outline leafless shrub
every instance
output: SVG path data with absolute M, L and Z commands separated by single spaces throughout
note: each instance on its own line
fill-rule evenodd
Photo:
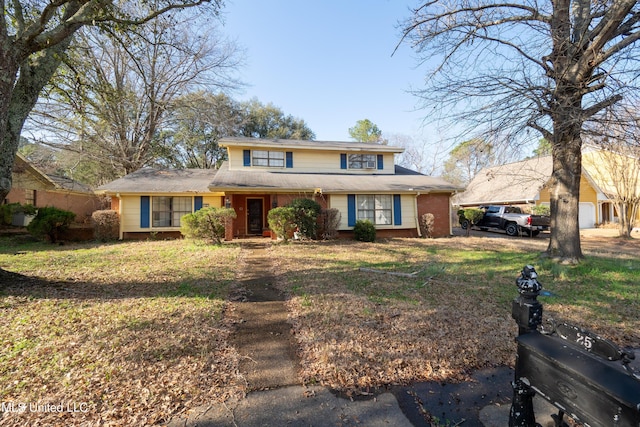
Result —
M 119 216 L 117 212 L 113 210 L 99 210 L 92 213 L 92 221 L 94 228 L 94 236 L 96 240 L 103 241 L 117 240 L 119 236 Z

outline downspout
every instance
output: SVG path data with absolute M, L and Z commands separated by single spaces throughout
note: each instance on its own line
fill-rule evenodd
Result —
M 453 203 L 452 201 L 453 195 L 457 194 L 457 192 L 455 192 L 450 195 L 449 200 L 449 220 L 448 218 L 449 226 L 449 235 L 452 236 L 453 234 L 453 224 L 452 220 L 453 216 Z
M 119 240 L 123 240 L 124 233 L 123 228 L 123 222 L 122 215 L 124 199 L 120 197 L 120 193 L 116 193 L 116 197 L 117 197 L 119 201 L 118 205 L 119 225 Z
M 416 222 L 416 226 L 418 237 L 422 237 L 420 226 L 420 222 L 418 210 L 418 197 L 422 194 L 419 192 L 417 192 L 415 197 L 415 201 L 414 206 Z

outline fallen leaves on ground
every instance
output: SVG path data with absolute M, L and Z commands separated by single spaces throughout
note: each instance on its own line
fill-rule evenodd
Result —
M 219 402 L 244 396 L 244 384 L 238 370 L 238 355 L 228 343 L 230 331 L 223 318 L 225 299 L 214 296 L 225 295 L 224 284 L 211 279 L 217 275 L 232 281 L 235 271 L 226 271 L 239 252 L 237 248 L 213 251 L 206 247 L 196 248 L 198 253 L 175 262 L 184 267 L 180 275 L 171 274 L 175 264 L 168 264 L 161 253 L 181 253 L 185 242 L 146 242 L 147 246 L 137 242 L 132 253 L 129 245 L 114 246 L 114 251 L 122 251 L 110 264 L 110 274 L 91 273 L 91 263 L 84 268 L 72 260 L 74 254 L 50 253 L 52 265 L 59 265 L 59 270 L 47 273 L 45 264 L 39 272 L 41 278 L 0 270 L 2 296 L 0 304 L 0 326 L 4 333 L 0 341 L 0 401 L 3 405 L 0 424 L 8 426 L 40 425 L 53 426 L 83 425 L 92 426 L 152 425 L 166 423 L 171 417 L 188 409 L 214 401 Z M 59 271 L 65 271 L 66 281 L 59 281 Z M 130 275 L 136 280 L 126 281 Z

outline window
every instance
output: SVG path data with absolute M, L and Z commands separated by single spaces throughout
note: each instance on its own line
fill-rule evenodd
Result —
M 153 197 L 152 211 L 153 227 L 180 227 L 180 221 L 183 216 L 192 212 L 191 197 Z
M 25 204 L 29 204 L 35 206 L 35 200 L 36 194 L 35 190 L 31 189 L 26 189 L 25 192 Z
M 376 168 L 376 155 L 372 154 L 348 154 L 348 165 L 349 169 L 372 169 Z
M 368 220 L 377 225 L 392 225 L 392 208 L 393 204 L 392 199 L 392 195 L 357 195 L 357 219 L 362 220 Z
M 252 150 L 253 162 L 253 166 L 280 167 L 285 167 L 285 153 L 281 151 Z

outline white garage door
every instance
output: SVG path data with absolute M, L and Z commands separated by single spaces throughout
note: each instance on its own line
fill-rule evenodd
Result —
M 579 202 L 579 229 L 590 228 L 594 228 L 596 223 L 596 212 L 594 204 L 589 202 Z

